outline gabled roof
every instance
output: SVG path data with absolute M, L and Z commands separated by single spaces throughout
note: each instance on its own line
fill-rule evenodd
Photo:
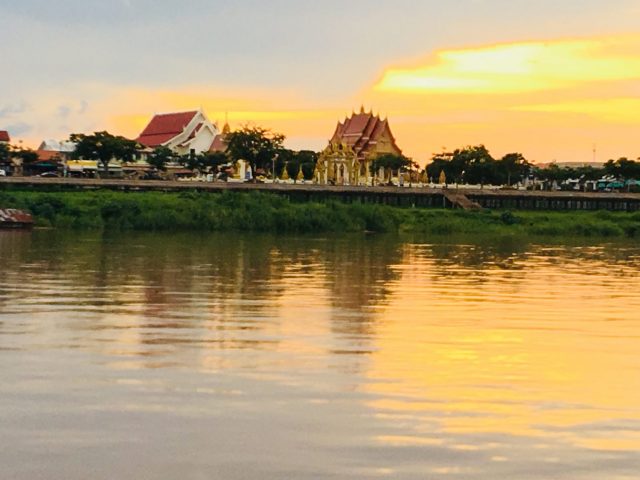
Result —
M 7 130 L 0 130 L 0 142 L 10 142 L 10 136 Z
M 381 136 L 387 131 L 395 149 L 399 152 L 402 152 L 397 146 L 394 138 L 389 126 L 388 120 L 382 120 L 378 115 L 374 116 L 372 112 L 366 113 L 362 108 L 359 114 L 353 114 L 350 118 L 346 118 L 344 122 L 339 122 L 331 141 L 333 143 L 343 143 L 352 148 L 359 157 L 366 155 L 378 141 Z
M 44 151 L 61 152 L 70 153 L 74 151 L 76 147 L 75 143 L 68 141 L 64 141 L 60 142 L 55 140 L 44 140 L 40 145 L 38 149 Z
M 138 142 L 149 147 L 156 147 L 164 144 L 183 132 L 187 126 L 199 112 L 197 111 L 173 113 L 155 115 L 147 126 L 136 140 Z

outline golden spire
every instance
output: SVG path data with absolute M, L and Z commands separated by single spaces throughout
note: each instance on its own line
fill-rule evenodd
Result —
M 224 135 L 228 135 L 231 131 L 228 121 L 228 112 L 225 112 L 225 122 L 224 126 L 222 130 L 222 134 Z

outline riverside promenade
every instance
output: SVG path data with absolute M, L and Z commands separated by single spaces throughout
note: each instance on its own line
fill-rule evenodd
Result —
M 640 211 L 640 194 L 627 193 L 571 192 L 560 191 L 552 192 L 538 191 L 470 189 L 415 187 L 328 186 L 311 184 L 208 182 L 96 179 L 22 177 L 0 177 L 0 191 L 15 188 L 38 191 L 109 190 L 137 192 L 151 191 L 180 192 L 196 191 L 216 193 L 227 192 L 267 192 L 285 196 L 294 201 L 307 201 L 324 202 L 330 200 L 337 200 L 349 203 L 375 203 L 407 207 L 465 208 L 470 202 L 481 208 L 523 210 L 583 210 Z

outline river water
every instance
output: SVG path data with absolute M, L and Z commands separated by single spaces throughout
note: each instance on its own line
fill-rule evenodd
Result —
M 640 479 L 640 247 L 633 244 L 532 243 L 510 239 L 429 239 L 376 236 L 306 237 L 239 235 L 99 235 L 40 232 L 0 232 L 0 479 L 314 479 L 375 478 L 412 479 Z

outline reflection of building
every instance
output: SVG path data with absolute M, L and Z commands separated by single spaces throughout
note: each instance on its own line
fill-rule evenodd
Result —
M 218 132 L 217 126 L 213 125 L 201 110 L 197 111 L 163 114 L 155 115 L 136 141 L 149 148 L 166 147 L 180 155 L 186 155 L 192 153 L 197 154 L 210 151 Z
M 402 151 L 397 145 L 394 137 L 391 132 L 388 120 L 375 116 L 371 112 L 366 113 L 363 107 L 359 114 L 355 114 L 348 118 L 342 123 L 338 123 L 336 130 L 327 147 L 321 154 L 318 163 L 316 182 L 323 184 L 367 184 L 371 182 L 370 164 L 378 156 L 384 154 L 402 155 Z

